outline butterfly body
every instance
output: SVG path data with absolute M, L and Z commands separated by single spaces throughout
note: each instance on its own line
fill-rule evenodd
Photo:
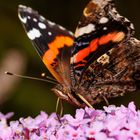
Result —
M 133 37 L 134 33 L 134 28 L 132 23 L 127 19 L 119 14 L 116 9 L 112 0 L 91 0 L 84 9 L 82 17 L 78 24 L 77 28 L 74 34 L 67 30 L 63 27 L 52 22 L 47 20 L 32 9 L 28 7 L 23 6 L 19 6 L 19 17 L 26 31 L 29 38 L 32 42 L 35 48 L 39 54 L 42 60 L 46 66 L 58 82 L 58 84 L 52 89 L 56 95 L 62 99 L 67 101 L 77 106 L 82 107 L 86 106 L 86 102 L 92 105 L 100 102 L 103 100 L 113 97 L 122 96 L 123 94 L 131 92 L 139 89 L 140 85 L 140 41 L 139 41 Z

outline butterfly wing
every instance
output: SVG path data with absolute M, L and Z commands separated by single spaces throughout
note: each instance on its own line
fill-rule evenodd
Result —
M 85 92 L 80 92 L 83 97 L 92 105 L 100 102 L 104 100 L 107 101 L 108 98 L 111 98 L 123 95 L 140 89 L 140 41 L 132 37 L 127 41 L 129 42 L 122 44 L 121 44 L 113 49 L 107 54 L 103 55 L 98 61 L 94 61 L 86 70 L 84 73 L 82 78 L 83 78 L 81 82 L 80 81 L 79 89 L 81 89 Z M 103 63 L 101 63 L 97 62 L 99 61 Z
M 67 83 L 69 86 L 70 82 L 70 63 L 71 47 L 73 46 L 74 38 L 73 34 L 72 33 L 61 26 L 54 23 L 50 21 L 45 19 L 43 16 L 39 15 L 37 11 L 35 11 L 29 7 L 24 6 L 20 5 L 18 11 L 19 16 L 20 20 L 22 23 L 29 38 L 32 42 L 35 48 L 46 66 L 52 74 L 58 81 L 60 83 Z
M 106 62 L 101 62 L 98 58 L 102 57 L 100 56 L 105 56 L 105 52 L 106 53 L 113 48 L 117 47 L 119 44 L 125 41 L 130 38 L 134 32 L 133 24 L 127 19 L 126 18 L 119 15 L 114 6 L 114 3 L 110 0 L 91 0 L 87 5 L 84 10 L 83 13 L 81 20 L 80 20 L 75 33 L 75 38 L 76 36 L 74 48 L 72 49 L 71 66 L 72 64 L 73 74 L 76 81 L 81 81 L 82 77 L 82 76 L 85 71 L 89 66 L 91 64 L 96 61 L 100 61 L 99 63 L 102 63 L 104 66 L 104 63 L 108 63 L 108 57 L 106 54 Z
M 129 92 L 135 91 L 140 85 L 137 83 L 140 83 L 140 41 L 133 38 L 134 30 L 133 24 L 127 19 L 119 14 L 115 8 L 113 2 L 110 0 L 91 0 L 83 11 L 83 15 L 79 23 L 75 33 L 75 44 L 72 50 L 71 64 L 72 72 L 72 84 L 76 89 L 75 91 L 79 93 L 83 97 L 92 105 L 98 103 L 103 100 L 113 97 L 119 96 Z

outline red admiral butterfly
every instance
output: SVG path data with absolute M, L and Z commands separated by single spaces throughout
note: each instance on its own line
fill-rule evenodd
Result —
M 20 19 L 26 31 L 29 38 L 32 42 L 35 48 L 41 57 L 42 60 L 53 76 L 57 79 L 58 83 L 55 88 L 52 89 L 58 97 L 80 107 L 84 107 L 86 105 L 90 106 L 101 101 L 105 99 L 122 95 L 126 93 L 134 91 L 140 87 L 140 41 L 139 41 L 133 37 L 134 33 L 134 28 L 132 23 L 126 18 L 120 15 L 117 11 L 112 0 L 91 0 L 87 5 L 83 11 L 83 15 L 74 34 L 67 30 L 63 27 L 45 19 L 44 17 L 38 14 L 38 12 L 28 7 L 20 5 L 18 10 Z

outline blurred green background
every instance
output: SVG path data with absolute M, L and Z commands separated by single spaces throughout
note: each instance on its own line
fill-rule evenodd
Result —
M 51 89 L 54 85 L 48 83 L 25 79 L 20 79 L 13 77 L 9 77 L 3 73 L 7 70 L 13 72 L 31 76 L 40 77 L 42 72 L 46 72 L 47 75 L 50 76 L 50 74 L 44 65 L 34 49 L 31 43 L 27 37 L 17 16 L 17 9 L 19 4 L 26 5 L 31 7 L 39 11 L 42 15 L 74 32 L 75 29 L 84 7 L 88 0 L 42 0 L 38 1 L 32 0 L 0 0 L 0 68 L 0 103 L 0 108 L 3 113 L 11 112 L 11 111 L 15 112 L 14 119 L 21 117 L 21 116 L 26 117 L 30 115 L 35 117 L 42 109 L 48 113 L 55 112 L 56 97 L 51 91 Z M 121 14 L 125 16 L 133 22 L 135 26 L 136 30 L 136 37 L 139 38 L 140 36 L 140 0 L 116 0 L 115 2 L 118 10 Z M 114 104 L 118 105 L 123 104 L 127 105 L 129 101 L 134 101 L 139 109 L 140 107 L 140 92 L 133 94 L 129 94 L 124 96 L 109 100 L 110 104 Z M 65 102 L 65 113 L 69 113 L 73 114 L 76 108 L 69 104 Z M 96 108 L 100 108 L 106 103 L 102 103 L 95 106 Z

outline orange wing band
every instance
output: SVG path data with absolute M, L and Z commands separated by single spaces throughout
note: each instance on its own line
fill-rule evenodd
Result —
M 59 73 L 56 71 L 55 66 L 56 68 L 58 64 L 57 64 L 54 66 L 53 66 L 50 64 L 56 63 L 58 63 L 54 60 L 57 59 L 57 55 L 59 54 L 59 49 L 64 47 L 65 46 L 70 47 L 72 46 L 74 41 L 73 42 L 73 38 L 66 36 L 57 36 L 55 39 L 55 40 L 48 44 L 49 49 L 47 50 L 43 56 L 43 58 L 42 58 L 44 63 L 51 73 L 58 81 L 58 82 L 62 82 L 62 79 L 60 75 L 59 77 Z
M 111 32 L 113 33 L 108 33 L 108 34 L 103 36 L 98 39 L 99 38 L 94 39 L 90 42 L 89 46 L 81 50 L 76 54 L 74 56 L 74 63 L 76 63 L 80 62 L 92 52 L 95 52 L 98 48 L 100 45 L 104 45 L 110 42 L 111 41 L 117 43 L 123 40 L 125 36 L 123 32 Z

